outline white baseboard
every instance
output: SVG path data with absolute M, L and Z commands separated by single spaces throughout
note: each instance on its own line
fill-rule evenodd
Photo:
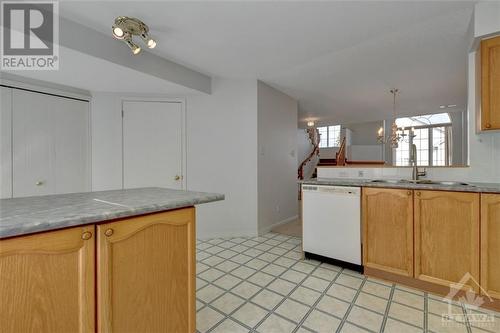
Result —
M 259 235 L 261 235 L 269 232 L 274 228 L 280 225 L 291 222 L 298 219 L 300 217 L 297 215 L 290 217 L 263 228 L 260 228 L 258 231 Z

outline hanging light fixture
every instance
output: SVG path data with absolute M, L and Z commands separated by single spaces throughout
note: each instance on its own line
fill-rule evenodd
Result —
M 400 142 L 406 135 L 404 132 L 404 128 L 401 132 L 396 123 L 396 96 L 399 91 L 397 88 L 394 88 L 389 91 L 393 96 L 393 122 L 391 126 L 391 134 L 386 139 L 384 131 L 384 127 L 380 127 L 377 134 L 377 142 L 382 143 L 390 142 L 392 148 L 398 148 Z
M 118 16 L 115 20 L 112 30 L 113 37 L 117 39 L 122 40 L 128 45 L 131 50 L 133 54 L 139 54 L 141 51 L 141 47 L 133 41 L 133 36 L 138 36 L 141 38 L 148 48 L 155 48 L 157 43 L 149 34 L 149 27 L 143 22 L 136 18 L 129 17 L 123 16 Z

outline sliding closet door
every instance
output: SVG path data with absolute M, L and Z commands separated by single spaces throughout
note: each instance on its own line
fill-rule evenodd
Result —
M 90 176 L 89 113 L 88 102 L 14 89 L 12 97 L 13 113 L 12 130 L 13 136 L 13 196 L 16 197 L 90 191 Z
M 162 187 L 178 189 L 183 189 L 183 119 L 182 104 L 175 102 L 123 101 L 123 180 L 124 188 L 151 187 Z
M 12 198 L 12 147 L 11 143 L 12 135 L 11 127 L 12 121 L 12 88 L 0 87 L 0 198 Z

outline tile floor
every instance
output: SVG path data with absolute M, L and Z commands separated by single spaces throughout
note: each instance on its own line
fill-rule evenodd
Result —
M 486 313 L 489 319 L 494 319 L 492 324 L 476 324 L 468 321 L 462 322 L 454 321 L 443 325 L 441 314 L 448 313 L 448 304 L 441 301 L 441 297 L 378 280 L 339 267 L 310 260 L 301 261 L 301 239 L 270 232 L 262 237 L 201 240 L 197 241 L 197 332 L 231 333 L 248 332 L 272 333 L 299 332 L 401 332 L 458 332 L 477 333 L 500 332 L 500 313 L 472 310 L 459 303 L 452 306 L 453 313 L 462 315 L 468 312 L 481 314 Z

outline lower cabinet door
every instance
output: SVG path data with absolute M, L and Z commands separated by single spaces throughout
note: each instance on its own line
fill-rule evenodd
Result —
M 195 332 L 195 208 L 188 208 L 161 213 L 159 213 L 98 225 L 98 331 L 105 332 Z
M 56 333 L 81 332 L 95 332 L 94 251 L 94 226 L 86 226 L 8 239 L 0 241 L 0 329 L 1 333 L 39 332 Z
M 500 299 L 500 194 L 482 194 L 481 199 L 481 284 L 484 292 L 490 296 L 495 298 Z
M 435 191 L 415 191 L 415 278 L 445 286 L 461 282 L 464 284 L 462 289 L 472 288 L 475 292 L 479 292 L 479 251 L 480 195 L 476 193 L 470 193 Z
M 363 263 L 365 267 L 373 268 L 409 277 L 413 277 L 413 192 L 408 190 L 368 188 L 363 188 L 362 203 L 363 247 Z

